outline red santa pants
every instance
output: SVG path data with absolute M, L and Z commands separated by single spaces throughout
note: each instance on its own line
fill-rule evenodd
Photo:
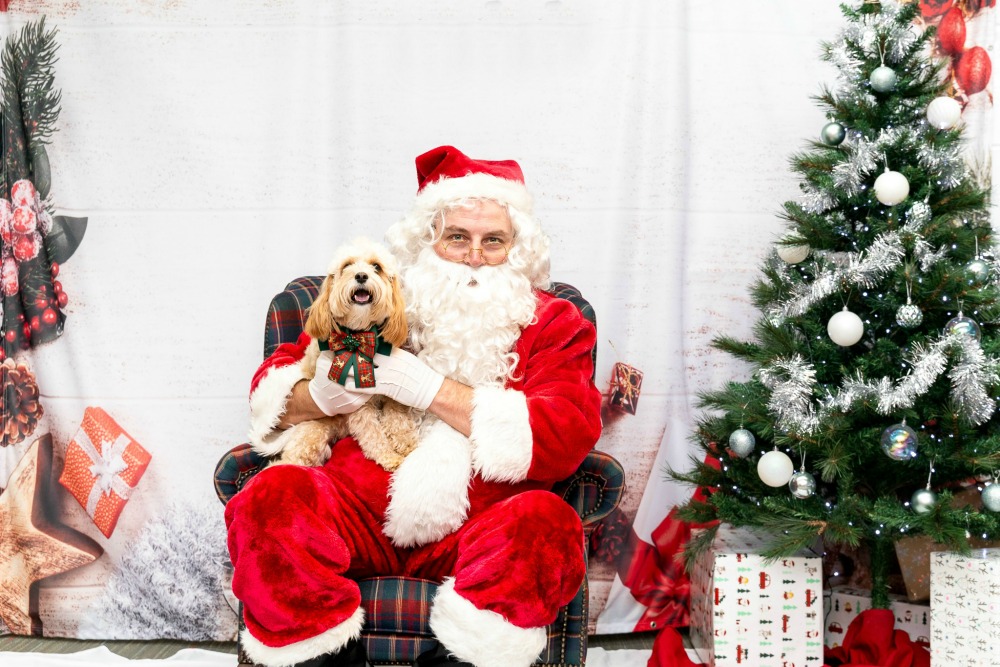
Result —
M 439 580 L 450 575 L 455 578 L 455 591 L 478 608 L 498 613 L 514 626 L 530 629 L 549 625 L 579 588 L 585 573 L 582 527 L 578 516 L 561 498 L 547 491 L 528 491 L 506 498 L 470 518 L 459 530 L 437 542 L 411 549 L 397 549 L 380 530 L 388 500 L 389 473 L 363 457 L 355 442 L 348 440 L 337 443 L 331 461 L 323 467 L 274 466 L 261 472 L 229 502 L 226 511 L 229 550 L 234 567 L 233 592 L 244 604 L 244 617 L 250 634 L 267 646 L 281 647 L 313 637 L 339 625 L 359 609 L 360 595 L 356 579 L 382 575 L 404 575 Z

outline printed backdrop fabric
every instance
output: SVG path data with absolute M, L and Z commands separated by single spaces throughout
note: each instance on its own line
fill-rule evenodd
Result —
M 564 0 L 396 1 L 231 0 L 13 0 L 0 22 L 6 40 L 43 16 L 56 33 L 55 87 L 62 91 L 61 112 L 49 150 L 52 207 L 57 214 L 88 221 L 84 240 L 59 270 L 66 325 L 60 338 L 15 356 L 38 385 L 41 413 L 30 437 L 0 448 L 0 484 L 14 488 L 8 478 L 30 451 L 38 436 L 51 433 L 53 465 L 28 480 L 53 486 L 88 408 L 100 410 L 115 433 L 124 433 L 149 456 L 148 467 L 116 502 L 117 523 L 101 531 L 81 504 L 60 487 L 56 517 L 99 558 L 40 579 L 28 596 L 45 635 L 83 637 L 228 639 L 235 633 L 234 601 L 226 593 L 225 533 L 211 478 L 216 460 L 246 437 L 248 380 L 261 358 L 263 319 L 268 300 L 292 278 L 322 272 L 338 242 L 361 234 L 379 238 L 410 204 L 416 188 L 413 157 L 436 145 L 453 144 L 474 157 L 519 160 L 536 199 L 536 211 L 553 239 L 553 278 L 578 286 L 595 307 L 599 324 L 597 384 L 608 392 L 616 362 L 641 372 L 641 397 L 627 410 L 607 409 L 600 447 L 624 463 L 628 487 L 621 510 L 591 562 L 591 628 L 606 634 L 684 623 L 683 590 L 671 560 L 682 536 L 664 517 L 692 491 L 667 481 L 665 468 L 686 468 L 696 393 L 747 372 L 708 344 L 718 332 L 748 336 L 756 316 L 746 290 L 783 227 L 775 212 L 798 192 L 787 159 L 826 122 L 811 98 L 834 75 L 819 59 L 819 43 L 833 38 L 842 22 L 837 4 L 779 0 L 767 3 Z M 112 441 L 93 444 L 89 474 L 110 489 L 129 464 Z M 970 103 L 975 135 L 970 152 L 988 171 L 993 144 L 987 94 Z M 993 10 L 988 10 L 968 38 L 992 46 Z

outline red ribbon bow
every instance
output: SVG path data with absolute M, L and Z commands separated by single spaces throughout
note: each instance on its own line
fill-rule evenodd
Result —
M 333 361 L 328 376 L 332 380 L 346 386 L 346 382 L 351 370 L 354 369 L 355 386 L 359 388 L 375 387 L 373 359 L 378 343 L 378 337 L 374 330 L 358 332 L 333 332 L 328 340 L 329 347 L 333 354 Z

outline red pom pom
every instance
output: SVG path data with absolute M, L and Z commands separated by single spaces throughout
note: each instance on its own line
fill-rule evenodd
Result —
M 29 179 L 21 179 L 14 183 L 11 189 L 11 199 L 15 207 L 18 206 L 33 206 L 35 202 L 36 191 L 34 186 Z
M 991 60 L 986 50 L 978 45 L 969 49 L 963 53 L 955 69 L 956 79 L 967 95 L 975 94 L 985 89 L 990 80 L 992 69 Z
M 964 49 L 966 38 L 966 25 L 963 13 L 959 8 L 952 8 L 943 17 L 938 28 L 937 37 L 943 52 L 952 55 L 961 54 Z
M 14 231 L 20 234 L 29 234 L 35 231 L 37 224 L 37 220 L 35 212 L 29 206 L 19 206 L 13 210 L 12 221 L 12 227 Z

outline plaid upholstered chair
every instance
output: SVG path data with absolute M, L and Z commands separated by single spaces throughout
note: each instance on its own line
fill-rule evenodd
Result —
M 366 622 L 362 635 L 370 661 L 377 665 L 410 665 L 419 654 L 434 647 L 436 642 L 428 626 L 429 608 L 437 586 L 436 582 L 406 577 L 381 577 L 359 581 Z M 619 463 L 611 456 L 595 450 L 591 452 L 575 474 L 557 485 L 554 492 L 560 495 L 579 513 L 587 534 L 618 505 L 623 492 L 624 473 Z M 584 666 L 587 646 L 588 591 L 586 579 L 576 597 L 561 610 L 557 619 L 549 628 L 547 645 L 536 664 L 552 667 Z M 295 341 L 303 329 L 307 309 L 317 295 L 323 276 L 311 276 L 294 280 L 272 300 L 267 315 L 264 334 L 264 357 L 269 356 L 280 343 Z M 215 489 L 221 501 L 226 503 L 268 462 L 243 444 L 230 451 L 220 460 L 215 473 Z M 594 310 L 575 287 L 554 282 L 551 293 L 574 303 L 585 317 L 596 325 Z M 252 663 L 239 646 L 239 664 Z

